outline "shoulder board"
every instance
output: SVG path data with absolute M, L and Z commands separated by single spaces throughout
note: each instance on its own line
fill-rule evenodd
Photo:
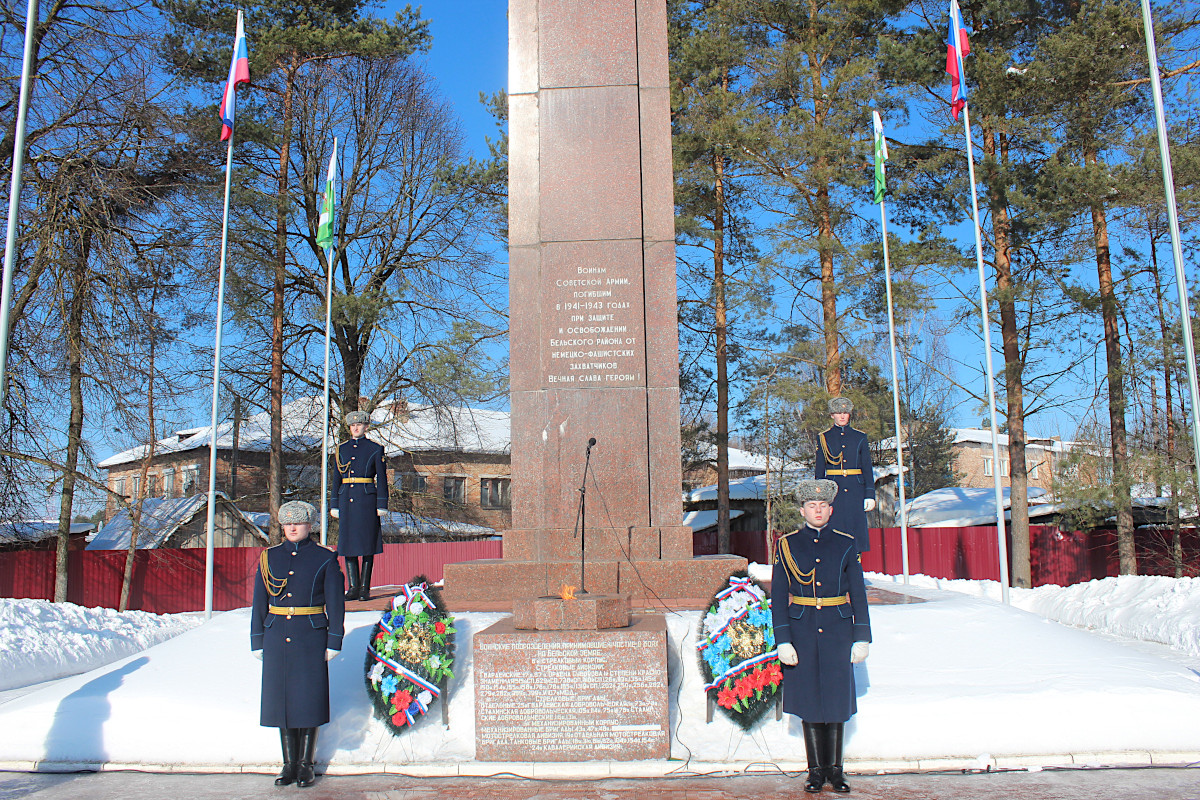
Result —
M 285 540 L 273 545 L 268 547 L 267 550 L 274 549 L 281 547 L 286 541 L 287 540 Z
M 839 530 L 830 528 L 835 533 L 847 537 L 853 540 L 854 538 L 853 534 L 843 532 Z

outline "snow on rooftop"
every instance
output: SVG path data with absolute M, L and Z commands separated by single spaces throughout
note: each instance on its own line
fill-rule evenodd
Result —
M 200 513 L 207 511 L 207 494 L 197 494 L 189 497 L 175 498 L 146 498 L 143 503 L 138 549 L 153 549 L 162 545 L 173 533 Z M 123 550 L 128 548 L 132 531 L 132 518 L 128 509 L 122 509 L 89 540 L 86 550 Z M 242 518 L 250 528 L 258 529 L 252 521 L 232 504 L 223 493 L 217 492 L 218 501 L 225 501 L 224 505 Z M 264 544 L 267 540 L 260 534 Z
M 59 524 L 57 520 L 29 520 L 17 522 L 0 523 L 0 544 L 14 544 L 39 542 L 56 536 Z M 95 523 L 84 523 L 72 522 L 70 526 L 70 535 L 88 533 L 95 529 Z
M 912 527 L 961 527 L 994 524 L 996 520 L 995 501 L 995 491 L 991 488 L 976 488 L 954 487 L 934 490 L 914 499 L 907 504 L 907 526 Z M 1036 505 L 1041 503 L 1058 508 L 1044 488 L 1029 487 L 1030 516 L 1038 516 Z M 1009 486 L 1002 489 L 1004 508 L 1009 510 L 1011 503 Z
M 730 500 L 766 500 L 766 475 L 754 475 L 730 480 Z M 812 478 L 812 468 L 793 469 L 784 475 L 782 488 L 778 475 L 772 474 L 771 478 L 771 492 L 776 496 L 782 491 L 790 492 L 798 481 Z M 687 502 L 713 501 L 717 499 L 717 486 L 713 484 L 696 488 L 689 492 L 685 498 Z M 884 477 L 898 474 L 899 469 L 894 465 L 873 467 L 873 477 L 876 484 Z
M 718 510 L 701 510 L 697 511 L 691 511 L 684 514 L 682 525 L 691 528 L 693 532 L 698 532 L 716 526 L 718 514 Z M 736 519 L 744 514 L 743 510 L 735 509 L 731 509 L 729 513 L 730 519 Z
M 403 451 L 443 450 L 488 453 L 508 453 L 510 417 L 508 412 L 457 406 L 444 407 L 424 405 L 412 406 L 408 413 L 401 415 L 393 413 L 393 404 L 385 403 L 373 410 L 369 438 L 384 444 L 388 455 Z M 320 448 L 323 436 L 322 425 L 323 405 L 319 397 L 299 398 L 284 405 L 283 413 L 283 446 L 285 451 L 302 452 Z M 210 447 L 211 425 L 181 430 L 155 443 L 155 456 Z M 265 410 L 242 421 L 238 437 L 240 450 L 266 452 L 270 450 L 270 415 Z M 140 445 L 116 454 L 100 462 L 99 466 L 106 469 L 141 460 L 148 452 L 148 445 Z M 233 447 L 233 422 L 222 422 L 217 427 L 217 448 L 229 450 Z

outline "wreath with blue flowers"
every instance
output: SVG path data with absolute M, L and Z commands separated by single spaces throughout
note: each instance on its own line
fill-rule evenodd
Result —
M 455 630 L 452 619 L 445 610 L 439 590 L 429 586 L 423 576 L 418 576 L 395 596 L 374 627 L 368 644 L 365 665 L 365 682 L 375 713 L 393 733 L 399 735 L 417 723 L 445 693 L 448 682 L 453 676 Z
M 706 693 L 727 716 L 744 730 L 748 730 L 758 723 L 773 704 L 782 685 L 782 666 L 777 656 L 769 597 L 759 584 L 743 572 L 733 575 L 713 597 L 702 619 L 697 639 L 697 650 Z

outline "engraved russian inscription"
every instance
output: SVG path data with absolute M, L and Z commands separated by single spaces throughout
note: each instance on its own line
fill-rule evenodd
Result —
M 663 758 L 669 753 L 667 710 L 665 629 L 626 628 L 614 631 L 517 632 L 503 622 L 478 634 L 475 641 L 476 721 L 476 759 L 481 760 L 577 760 Z

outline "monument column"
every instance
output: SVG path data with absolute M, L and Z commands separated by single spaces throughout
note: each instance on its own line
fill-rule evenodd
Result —
M 587 489 L 586 590 L 668 598 L 707 598 L 725 576 L 746 562 L 732 557 L 692 559 L 691 530 L 682 526 L 673 192 L 665 0 L 510 0 L 509 148 L 510 326 L 513 530 L 506 532 L 503 562 L 470 562 L 446 567 L 446 595 L 449 603 L 557 592 L 563 583 L 579 586 L 580 537 L 575 533 L 586 446 L 595 437 Z

